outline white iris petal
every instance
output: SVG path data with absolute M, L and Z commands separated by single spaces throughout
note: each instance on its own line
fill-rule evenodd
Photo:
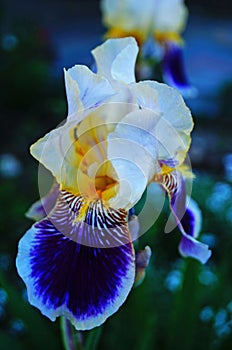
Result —
M 183 30 L 188 16 L 188 11 L 183 1 L 184 0 L 155 0 L 154 6 L 153 17 L 153 26 L 154 30 L 157 30 L 163 32 L 176 32 L 178 33 Z
M 125 116 L 117 126 L 114 132 L 111 133 L 108 138 L 108 152 L 107 157 L 111 160 L 119 179 L 119 191 L 116 197 L 112 199 L 110 203 L 114 206 L 119 207 L 121 206 L 127 209 L 132 207 L 141 197 L 149 181 L 153 175 L 158 165 L 157 162 L 157 141 L 153 133 L 155 129 L 159 116 L 151 111 L 143 110 L 138 110 Z
M 120 0 L 122 1 L 114 0 L 103 0 L 101 3 L 103 14 L 103 20 L 106 26 L 112 27 L 116 26 L 116 27 L 124 29 L 126 31 L 131 31 L 137 29 L 144 30 L 148 31 L 151 23 L 152 17 L 152 12 L 154 5 L 153 0 L 134 1 L 136 0 Z
M 135 74 L 134 72 L 135 64 L 138 52 L 138 47 L 136 42 L 134 38 L 130 37 L 131 38 L 114 39 L 110 39 L 100 46 L 91 51 L 95 59 L 97 66 L 97 73 L 107 78 L 112 84 L 117 86 L 117 81 L 123 83 L 127 84 L 135 81 Z
M 84 110 L 95 107 L 99 105 L 105 101 L 108 97 L 114 94 L 114 91 L 111 86 L 107 79 L 92 72 L 88 67 L 80 65 L 76 65 L 65 72 L 65 79 L 66 89 L 68 104 L 68 113 L 69 117 L 76 113 L 80 110 Z

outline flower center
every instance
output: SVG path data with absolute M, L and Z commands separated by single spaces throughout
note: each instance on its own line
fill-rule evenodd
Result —
M 104 176 L 99 175 L 101 176 L 97 176 L 95 180 L 95 187 L 97 192 L 102 192 L 110 188 L 116 184 L 116 181 L 107 175 L 102 175 Z
M 102 200 L 106 201 L 115 196 L 117 192 L 117 188 L 118 184 L 117 181 L 106 175 L 102 175 L 104 176 L 97 176 L 95 179 L 95 186 L 96 192 L 99 198 L 104 199 Z
M 104 201 L 107 206 L 107 201 L 116 196 L 118 189 L 118 177 L 114 168 L 111 162 L 107 157 L 107 127 L 95 114 L 94 117 L 90 116 L 83 120 L 80 125 L 71 130 L 70 135 L 73 140 L 72 148 L 70 147 L 69 163 L 72 169 L 70 173 L 70 178 L 73 179 L 74 186 L 63 186 L 64 189 L 76 195 L 83 195 L 88 201 L 97 200 L 99 199 Z M 93 126 L 97 121 L 100 125 Z

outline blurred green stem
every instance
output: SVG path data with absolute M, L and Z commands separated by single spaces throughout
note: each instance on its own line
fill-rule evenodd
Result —
M 102 327 L 97 327 L 95 328 L 89 332 L 88 337 L 87 337 L 85 345 L 84 350 L 96 350 L 99 342 L 102 330 Z
M 65 317 L 61 317 L 61 327 L 62 339 L 64 347 L 65 350 L 82 350 L 84 349 L 82 345 L 82 340 L 79 334 L 77 335 L 79 336 L 77 340 L 78 341 L 75 341 L 72 326 L 70 322 Z
M 83 332 L 77 331 L 75 331 L 73 327 L 69 321 L 65 317 L 61 317 L 61 327 L 62 339 L 64 347 L 65 350 L 96 350 L 100 339 L 102 327 L 98 327 L 88 332 L 86 336 L 85 344 L 83 344 Z

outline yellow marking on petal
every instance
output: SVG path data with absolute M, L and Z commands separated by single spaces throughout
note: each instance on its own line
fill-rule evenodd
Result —
M 73 221 L 74 223 L 77 222 L 83 221 L 85 219 L 87 211 L 89 207 L 90 203 L 90 201 L 87 201 L 83 203 L 79 211 L 77 216 L 76 217 Z
M 87 210 L 89 206 L 89 203 L 87 202 L 84 204 L 83 204 L 79 212 L 78 216 L 78 220 L 83 220 L 85 218 Z
M 193 179 L 195 178 L 195 174 L 193 174 L 192 170 L 189 168 L 190 167 L 184 164 L 182 164 L 176 168 L 184 177 L 185 178 Z
M 109 29 L 104 36 L 105 39 L 114 38 L 115 38 L 134 37 L 136 40 L 139 46 L 142 46 L 146 39 L 146 36 L 144 32 L 134 29 L 135 30 L 127 31 L 122 29 L 118 27 L 113 27 Z
M 105 162 L 103 165 L 98 171 L 95 178 L 95 187 L 99 197 L 105 201 L 107 201 L 112 198 L 116 196 L 119 186 L 118 188 L 117 176 L 112 165 L 110 161 Z M 109 174 L 114 174 L 113 178 L 108 175 Z
M 106 202 L 110 200 L 111 198 L 115 197 L 119 189 L 119 185 L 118 183 L 114 183 L 116 184 L 108 185 L 104 191 L 102 191 L 101 196 L 102 200 L 104 200 Z
M 170 173 L 174 170 L 176 169 L 171 167 L 170 167 L 164 164 L 163 163 L 161 170 L 161 174 L 166 174 Z
M 108 129 L 104 122 L 104 119 L 95 113 L 92 113 L 87 117 L 76 127 L 71 130 L 70 135 L 74 142 L 75 150 L 79 158 L 78 159 L 78 165 L 82 159 L 88 151 L 88 156 L 86 159 L 88 165 L 95 161 L 99 162 L 106 158 L 106 141 L 108 133 Z M 96 152 L 89 152 L 94 148 Z
M 107 188 L 115 184 L 115 180 L 106 175 L 102 175 L 104 176 L 98 176 L 95 178 L 95 182 L 96 190 L 98 191 L 102 191 Z
M 81 122 L 81 123 L 70 130 L 70 135 L 73 142 L 66 156 L 68 162 L 65 162 L 61 188 L 76 195 L 79 193 L 89 200 L 93 200 L 102 199 L 106 202 L 117 194 L 118 187 L 117 174 L 110 160 L 107 159 L 107 139 L 109 131 L 107 126 L 104 122 L 103 118 L 97 113 L 93 112 Z M 83 216 L 85 212 L 83 208 Z
M 192 172 L 188 165 L 184 164 L 178 165 L 177 167 L 173 168 L 170 167 L 164 164 L 161 167 L 161 172 L 157 174 L 154 175 L 151 181 L 152 182 L 162 183 L 163 181 L 164 176 L 170 174 L 174 171 L 179 171 L 177 172 L 181 173 L 184 178 L 192 179 L 196 177 L 195 176 Z
M 156 31 L 154 34 L 155 39 L 161 44 L 162 44 L 169 41 L 172 42 L 179 44 L 179 45 L 183 45 L 184 42 L 180 35 L 176 32 L 168 32 Z

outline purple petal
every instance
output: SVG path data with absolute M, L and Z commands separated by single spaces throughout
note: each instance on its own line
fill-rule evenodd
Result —
M 206 244 L 201 243 L 194 239 L 198 236 L 200 231 L 202 218 L 201 217 L 201 212 L 196 202 L 192 199 L 190 199 L 185 214 L 181 220 L 182 230 L 182 236 L 179 248 L 180 253 L 184 256 L 188 256 L 199 259 L 201 263 L 205 263 L 209 258 L 211 256 L 211 252 Z
M 199 224 L 200 217 L 196 210 L 197 207 L 196 204 L 190 206 L 186 209 L 186 195 L 185 182 L 183 177 L 179 171 L 175 171 L 163 175 L 161 184 L 166 191 L 169 197 L 170 205 L 171 210 L 176 220 L 176 222 L 182 234 L 182 237 L 179 249 L 182 255 L 192 257 L 197 259 L 201 262 L 204 263 L 208 260 L 211 255 L 211 251 L 209 249 L 207 245 L 197 241 L 194 237 L 198 235 L 201 222 Z M 169 222 L 168 222 L 165 229 L 168 231 L 170 231 L 172 227 L 169 227 Z
M 195 218 L 191 210 L 187 209 L 186 210 L 186 211 L 182 219 L 181 218 L 181 223 L 184 230 L 184 231 L 188 233 L 188 235 L 192 236 L 193 238 L 194 234 Z
M 106 248 L 120 246 L 131 242 L 131 236 L 128 227 L 128 213 L 122 209 L 114 209 L 109 207 L 105 207 L 103 202 L 99 199 L 89 202 L 82 196 L 75 196 L 62 190 L 57 201 L 56 208 L 51 213 L 49 218 L 58 231 L 70 239 L 80 244 L 93 247 Z
M 171 159 L 163 160 L 159 160 L 159 162 L 158 162 L 161 167 L 163 166 L 167 166 L 174 169 L 178 164 L 178 161 L 174 160 L 176 159 L 169 158 Z
M 184 234 L 182 231 L 182 236 L 181 241 L 179 245 L 179 250 L 182 255 L 188 257 L 196 258 L 197 259 L 203 264 L 207 262 L 207 261 L 210 257 L 212 252 L 209 249 L 208 245 L 202 243 L 196 240 L 192 237 L 190 235 Z
M 188 206 L 182 219 L 181 218 L 181 223 L 184 230 L 187 234 L 195 238 L 199 235 L 201 229 L 202 223 L 202 217 L 201 212 L 197 204 L 193 199 L 189 198 L 188 199 Z
M 186 192 L 184 179 L 180 172 L 179 172 L 175 170 L 171 172 L 163 175 L 161 184 L 162 186 L 165 190 L 169 198 L 171 211 L 173 213 L 177 223 L 178 227 L 182 229 L 181 221 L 184 216 L 186 209 Z M 172 222 L 168 222 L 165 229 L 168 232 L 172 230 L 173 226 Z
M 50 212 L 54 207 L 56 203 L 59 192 L 59 185 L 55 182 L 49 193 L 44 197 L 34 203 L 30 208 L 26 214 L 27 217 L 36 221 L 40 220 L 48 215 Z
M 176 43 L 170 42 L 165 42 L 165 51 L 162 64 L 163 71 L 163 75 L 165 83 L 176 88 L 186 97 L 196 97 L 196 89 L 189 84 L 184 68 L 182 47 Z
M 45 219 L 30 229 L 20 242 L 17 260 L 17 268 L 20 275 L 26 284 L 30 303 L 40 309 L 42 313 L 54 321 L 57 316 L 64 316 L 70 320 L 77 329 L 89 329 L 99 325 L 107 318 L 117 310 L 125 300 L 134 282 L 134 259 L 132 245 L 128 244 L 120 247 L 108 248 L 94 248 L 81 245 L 72 241 L 58 232 L 49 220 Z
M 40 309 L 42 313 L 54 321 L 59 316 L 64 316 L 69 319 L 76 328 L 81 330 L 90 329 L 101 324 L 121 306 L 133 286 L 135 274 L 135 267 L 133 246 L 128 236 L 126 244 L 106 248 L 83 245 L 67 237 L 67 231 L 64 235 L 54 224 L 59 222 L 59 227 L 63 229 L 76 227 L 80 229 L 80 235 L 97 235 L 110 231 L 107 220 L 102 212 L 99 221 L 95 218 L 97 211 L 90 216 L 88 209 L 85 217 L 81 219 L 86 221 L 85 226 L 81 226 L 79 222 L 72 221 L 74 214 L 78 215 L 77 207 L 81 213 L 78 197 L 74 197 L 70 203 L 71 194 L 62 193 L 59 198 L 58 203 L 51 216 L 37 223 L 24 235 L 19 244 L 19 249 L 16 263 L 19 274 L 26 284 L 30 303 Z M 97 226 L 99 222 L 104 222 L 106 230 L 102 232 Z M 66 207 L 61 210 L 62 201 L 66 201 Z M 129 236 L 128 225 L 126 234 Z M 62 223 L 67 222 L 67 227 Z M 124 232 L 127 227 L 123 226 Z M 116 222 L 116 213 L 114 213 Z M 100 241 L 96 238 L 96 242 Z

